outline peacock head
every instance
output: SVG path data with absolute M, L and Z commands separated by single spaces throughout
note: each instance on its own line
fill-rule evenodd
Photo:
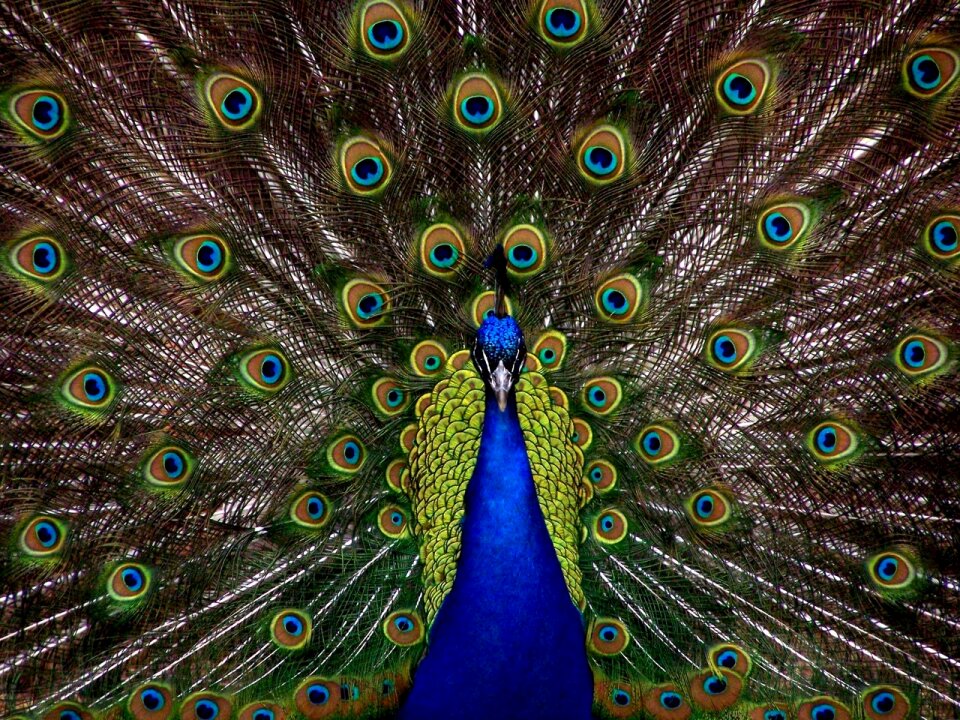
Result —
M 508 315 L 499 316 L 492 312 L 484 320 L 477 332 L 472 354 L 473 363 L 487 386 L 495 395 L 501 412 L 506 409 L 510 392 L 518 380 L 526 358 L 526 349 L 521 329 L 514 319 Z

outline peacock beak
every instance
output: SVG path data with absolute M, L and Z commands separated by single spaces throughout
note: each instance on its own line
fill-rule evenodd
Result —
M 510 371 L 508 371 L 501 360 L 491 376 L 490 381 L 491 388 L 494 392 L 496 396 L 499 409 L 502 412 L 506 410 L 509 394 L 513 384 L 513 377 Z

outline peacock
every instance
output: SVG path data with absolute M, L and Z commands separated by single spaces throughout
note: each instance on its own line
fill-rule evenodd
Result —
M 947 720 L 960 714 L 960 11 L 953 0 L 4 0 L 0 11 L 0 715 L 18 720 L 319 720 L 326 718 L 557 720 Z

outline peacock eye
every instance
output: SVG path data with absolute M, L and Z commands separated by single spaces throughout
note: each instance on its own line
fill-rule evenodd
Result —
M 623 132 L 612 125 L 601 125 L 588 132 L 578 145 L 576 156 L 578 170 L 586 181 L 594 185 L 605 185 L 623 176 L 627 166 L 626 158 L 627 143 Z
M 725 328 L 716 331 L 709 336 L 706 347 L 706 357 L 711 364 L 721 370 L 729 372 L 745 369 L 754 356 L 756 348 L 756 340 L 751 332 L 734 328 Z
M 589 381 L 584 387 L 581 394 L 581 398 L 585 409 L 592 414 L 598 416 L 608 416 L 619 407 L 623 394 L 622 388 L 618 380 L 612 377 L 604 376 Z
M 340 437 L 331 443 L 326 452 L 327 460 L 332 468 L 340 472 L 352 474 L 360 470 L 365 462 L 365 449 L 362 443 L 356 436 L 348 434 Z
M 75 703 L 67 702 L 56 704 L 42 715 L 41 720 L 92 720 L 92 714 L 85 708 Z
M 250 389 L 266 394 L 274 394 L 283 388 L 290 380 L 292 373 L 288 362 L 284 354 L 278 349 L 261 349 L 247 352 L 239 358 L 239 379 Z
M 894 359 L 897 366 L 903 373 L 914 378 L 929 376 L 944 368 L 949 357 L 949 353 L 945 344 L 935 338 L 917 333 L 906 337 L 897 345 L 894 354 Z
M 315 491 L 307 491 L 297 496 L 290 505 L 289 518 L 299 526 L 310 529 L 317 529 L 325 525 L 330 518 L 330 503 L 323 495 Z
M 632 702 L 632 698 L 629 692 L 621 688 L 617 688 L 612 693 L 611 698 L 614 704 L 621 707 L 626 707 L 630 706 Z
M 215 118 L 223 129 L 230 131 L 240 131 L 248 129 L 254 125 L 260 114 L 262 107 L 262 101 L 258 92 L 250 83 L 231 73 L 218 73 L 211 76 L 205 83 L 206 98 Z
M 170 716 L 173 710 L 172 703 L 172 694 L 169 688 L 155 683 L 150 683 L 135 690 L 128 699 L 127 706 L 131 716 L 136 720 L 164 720 Z
M 344 142 L 340 150 L 340 168 L 347 186 L 354 194 L 365 196 L 373 196 L 383 191 L 391 179 L 392 171 L 389 159 L 375 140 L 359 135 Z
M 752 661 L 750 657 L 743 649 L 738 646 L 727 643 L 714 646 L 709 650 L 708 655 L 711 665 L 733 671 L 738 675 L 745 678 L 750 674 L 752 667 Z
M 494 291 L 486 291 L 478 294 L 473 300 L 470 309 L 470 314 L 477 328 L 481 326 L 486 318 L 494 316 L 495 310 L 495 304 L 496 300 Z M 508 315 L 513 315 L 513 305 L 509 298 L 506 298 L 506 307 Z
M 19 543 L 20 549 L 27 555 L 34 558 L 44 558 L 52 556 L 62 550 L 66 539 L 66 527 L 59 521 L 49 516 L 39 516 L 34 518 L 28 523 L 20 534 Z
M 602 544 L 615 544 L 620 542 L 627 536 L 628 526 L 627 520 L 624 514 L 618 510 L 613 508 L 608 508 L 600 513 L 596 518 L 594 522 L 593 529 L 594 538 Z
M 409 48 L 410 36 L 410 27 L 405 14 L 399 5 L 382 0 L 367 3 L 361 12 L 359 21 L 361 46 L 368 55 L 378 60 L 389 61 L 397 59 Z
M 824 463 L 831 463 L 851 457 L 859 449 L 858 434 L 850 427 L 837 421 L 826 421 L 814 427 L 808 435 L 807 444 L 816 459 Z
M 560 50 L 572 47 L 583 40 L 588 30 L 589 17 L 583 0 L 544 0 L 541 6 L 539 16 L 539 31 L 541 36 L 551 45 Z
M 887 551 L 873 556 L 867 562 L 867 571 L 872 582 L 881 589 L 904 589 L 911 585 L 918 577 L 916 566 L 907 555 L 899 552 Z
M 631 274 L 624 273 L 607 280 L 598 287 L 594 299 L 596 309 L 600 318 L 608 322 L 620 324 L 630 322 L 635 316 L 640 306 L 643 295 L 642 287 L 638 279 Z
M 274 614 L 270 626 L 272 640 L 278 646 L 287 650 L 299 650 L 306 646 L 312 635 L 312 624 L 308 615 L 300 610 L 292 609 L 286 609 Z
M 394 378 L 380 378 L 372 384 L 371 393 L 375 410 L 381 415 L 387 417 L 393 417 L 402 413 L 409 406 L 409 395 Z
M 451 224 L 441 223 L 430 226 L 421 234 L 419 244 L 421 265 L 426 272 L 437 277 L 448 278 L 457 272 L 462 266 L 465 253 L 465 243 L 461 232 Z
M 625 626 L 618 620 L 610 618 L 598 618 L 593 623 L 588 642 L 588 648 L 596 655 L 611 656 L 621 653 L 629 642 L 630 636 Z
M 144 479 L 152 485 L 167 488 L 182 485 L 192 476 L 195 461 L 191 454 L 182 448 L 175 446 L 165 446 L 151 453 L 147 458 L 143 466 Z
M 706 529 L 716 528 L 727 522 L 731 517 L 732 509 L 726 497 L 716 490 L 710 489 L 697 492 L 690 496 L 685 505 L 689 517 L 696 527 Z
M 720 74 L 715 85 L 715 93 L 722 109 L 731 115 L 750 115 L 757 111 L 767 93 L 771 75 L 770 68 L 763 60 L 749 59 L 737 62 Z
M 378 515 L 378 526 L 383 534 L 392 539 L 404 537 L 408 535 L 407 517 L 405 512 L 399 507 L 395 505 L 388 505 L 381 509 Z
M 207 692 L 202 692 L 189 696 L 184 702 L 181 711 L 181 720 L 228 720 L 231 712 L 231 705 L 227 699 Z
M 902 71 L 906 89 L 914 96 L 924 99 L 929 99 L 938 95 L 948 88 L 956 80 L 960 66 L 960 55 L 952 49 L 936 47 L 931 47 L 913 51 L 904 61 Z
M 391 307 L 391 300 L 386 291 L 379 285 L 368 280 L 360 279 L 353 279 L 346 284 L 341 295 L 343 306 L 349 320 L 356 328 L 365 329 L 375 327 L 383 323 Z
M 437 342 L 432 340 L 426 340 L 417 344 L 410 353 L 410 366 L 415 374 L 422 377 L 432 377 L 441 371 L 447 359 L 447 350 Z
M 784 711 L 774 708 L 765 711 L 762 716 L 763 720 L 787 720 Z
M 390 613 L 383 623 L 383 630 L 388 639 L 398 646 L 406 647 L 420 643 L 424 637 L 422 622 L 418 614 L 414 611 L 401 610 Z
M 901 720 L 910 716 L 911 708 L 911 703 L 901 690 L 893 686 L 884 685 L 868 688 L 862 695 L 862 707 L 864 716 L 870 720 L 883 720 L 887 718 Z
M 798 720 L 851 720 L 851 715 L 848 709 L 838 701 L 831 697 L 827 696 L 819 696 L 800 704 L 797 713 Z
M 228 246 L 222 238 L 214 235 L 206 234 L 198 234 L 177 239 L 174 243 L 172 256 L 177 268 L 192 279 L 203 282 L 210 282 L 218 280 L 224 276 L 229 268 L 232 257 Z
M 37 281 L 42 284 L 49 285 L 63 275 L 67 266 L 65 253 L 60 243 L 52 237 L 47 236 L 31 237 L 15 244 L 9 252 L 8 258 L 12 268 L 18 273 L 29 280 Z
M 936 259 L 943 261 L 953 261 L 960 257 L 960 242 L 958 238 L 960 234 L 960 216 L 950 214 L 938 216 L 931 221 L 926 227 L 923 244 L 926 251 Z
M 323 706 L 328 704 L 333 696 L 335 697 L 332 683 L 328 684 L 319 682 L 309 682 L 297 692 L 298 699 L 301 695 L 310 705 L 317 706 Z
M 676 457 L 680 449 L 680 440 L 676 433 L 671 429 L 662 425 L 651 425 L 642 429 L 635 440 L 634 446 L 644 461 L 653 466 L 661 465 Z
M 247 704 L 239 713 L 238 720 L 284 720 L 285 716 L 283 710 L 279 706 L 272 703 L 258 702 Z
M 761 213 L 758 223 L 758 233 L 761 246 L 769 250 L 782 251 L 796 248 L 809 229 L 811 214 L 810 209 L 804 204 L 797 202 L 779 204 L 771 207 Z
M 592 445 L 593 437 L 593 432 L 591 426 L 581 418 L 571 418 L 572 430 L 570 440 L 582 450 L 585 451 Z
M 504 102 L 502 92 L 493 78 L 482 73 L 474 73 L 463 77 L 457 84 L 453 93 L 453 116 L 458 126 L 462 129 L 475 134 L 485 134 L 495 127 L 502 119 Z
M 597 491 L 604 492 L 611 490 L 616 484 L 618 476 L 617 470 L 612 464 L 605 460 L 595 460 L 587 466 L 586 475 Z
M 49 141 L 64 135 L 69 124 L 70 114 L 67 103 L 60 94 L 48 89 L 30 89 L 15 95 L 10 102 L 10 112 L 15 123 L 27 131 L 30 137 L 36 140 Z
M 61 396 L 71 408 L 80 411 L 100 411 L 105 409 L 115 400 L 117 393 L 117 386 L 111 375 L 101 368 L 91 365 L 72 372 L 63 382 L 61 386 Z
M 550 330 L 541 334 L 534 344 L 532 350 L 533 355 L 539 359 L 543 369 L 548 370 L 555 370 L 561 367 L 565 358 L 567 347 L 566 337 L 558 331 Z
M 143 597 L 150 587 L 150 575 L 145 566 L 134 563 L 123 563 L 115 568 L 110 575 L 108 581 L 108 592 L 113 599 L 122 602 L 128 602 Z
M 548 251 L 548 245 L 546 236 L 541 230 L 531 225 L 518 225 L 509 229 L 504 235 L 503 246 L 507 261 L 507 269 L 511 276 L 522 279 L 537 274 L 546 267 Z

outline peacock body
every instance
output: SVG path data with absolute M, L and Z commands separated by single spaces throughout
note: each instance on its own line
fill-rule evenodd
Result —
M 137 1 L 0 2 L 0 195 L 4 216 L 0 262 L 0 528 L 6 543 L 0 567 L 0 679 L 4 714 L 40 720 L 318 720 L 322 718 L 645 718 L 649 720 L 896 720 L 956 717 L 960 703 L 960 383 L 957 376 L 960 247 L 960 13 L 952 2 L 759 2 L 592 0 Z

